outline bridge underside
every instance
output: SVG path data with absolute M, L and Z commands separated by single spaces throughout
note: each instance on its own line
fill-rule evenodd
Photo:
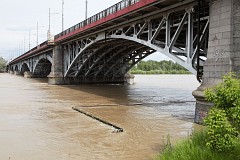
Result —
M 73 54 L 68 57 L 69 61 L 66 61 L 65 66 L 66 71 L 65 76 L 65 81 L 84 83 L 122 83 L 125 81 L 124 76 L 133 66 L 146 57 L 155 52 L 156 51 L 150 48 L 150 47 L 139 44 L 133 41 L 126 40 L 122 39 L 105 39 L 97 42 L 91 45 L 85 49 L 77 55 L 77 50 L 78 48 L 76 42 L 71 45 L 66 45 L 64 49 L 65 52 L 69 52 Z M 64 55 L 69 55 L 68 53 Z
M 24 62 L 21 68 L 20 74 L 23 75 L 24 75 L 25 72 L 30 72 L 30 70 L 27 64 L 25 63 Z
M 51 67 L 52 65 L 50 61 L 46 59 L 41 59 L 37 64 L 34 70 L 33 75 L 35 77 L 43 77 L 43 78 L 48 76 L 49 75 L 51 71 Z

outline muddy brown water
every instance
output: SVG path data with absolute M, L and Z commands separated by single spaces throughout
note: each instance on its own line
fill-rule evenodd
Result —
M 198 126 L 193 123 L 195 101 L 190 93 L 200 85 L 198 83 L 193 75 L 136 75 L 135 84 L 130 86 L 126 85 L 90 85 L 68 86 L 49 86 L 46 79 L 28 79 L 18 76 L 2 73 L 0 75 L 0 160 L 7 160 L 99 160 L 148 160 L 153 158 L 158 154 L 167 138 L 169 134 L 172 142 L 186 137 Z M 77 107 L 87 113 L 93 115 L 124 129 L 122 133 L 115 133 L 114 128 L 93 119 L 72 109 L 72 107 Z

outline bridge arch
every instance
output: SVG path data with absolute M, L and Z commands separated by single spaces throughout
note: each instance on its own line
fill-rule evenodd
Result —
M 14 71 L 14 67 L 11 65 L 10 67 L 10 71 Z
M 104 37 L 103 39 L 99 38 L 95 41 L 79 52 L 74 59 L 65 73 L 65 77 L 73 77 L 95 79 L 103 78 L 106 79 L 113 78 L 122 77 L 136 64 L 146 57 L 155 52 L 155 50 L 143 44 L 121 38 L 108 38 Z M 70 54 L 72 53 L 67 53 Z
M 144 41 L 140 39 L 135 37 L 131 37 L 124 35 L 110 35 L 110 38 L 119 39 L 123 39 L 133 41 L 137 43 L 141 44 L 145 46 L 147 46 L 153 50 L 157 51 L 155 52 L 160 52 L 160 53 L 165 55 L 169 58 L 177 63 L 188 70 L 189 71 L 194 74 L 196 74 L 196 70 L 191 66 L 193 65 L 187 65 L 185 61 L 180 58 L 179 58 L 176 56 L 175 56 L 169 52 L 169 49 L 171 48 L 167 47 L 163 48 L 159 46 L 152 44 L 151 41 Z
M 46 77 L 50 74 L 52 65 L 51 61 L 50 61 L 46 58 L 42 58 L 40 59 L 36 62 L 34 67 L 33 70 L 33 75 L 36 77 Z
M 107 30 L 104 34 L 100 33 L 94 41 L 87 47 L 81 50 L 76 55 L 76 51 L 79 47 L 76 45 L 64 53 L 75 56 L 72 61 L 70 57 L 69 63 L 66 68 L 65 77 L 79 77 L 86 78 L 111 77 L 121 77 L 137 63 L 152 53 L 157 51 L 165 55 L 192 73 L 196 75 L 197 73 L 196 69 L 197 65 L 197 54 L 198 46 L 200 51 L 199 55 L 201 56 L 199 60 L 200 66 L 203 66 L 206 56 L 209 25 L 208 13 L 202 15 L 202 19 L 200 23 L 200 30 L 202 34 L 198 36 L 198 34 L 195 30 L 197 27 L 197 21 L 195 18 L 197 13 L 194 12 L 194 6 L 190 6 L 188 9 L 182 8 L 177 9 L 172 13 L 163 13 L 155 16 L 149 17 Z M 199 46 L 197 43 L 197 37 L 199 37 Z M 72 41 L 67 45 L 71 46 Z
M 23 75 L 25 73 L 23 72 L 30 71 L 30 69 L 29 64 L 25 63 L 23 63 L 20 70 L 20 74 Z
M 19 65 L 15 65 L 14 70 L 15 71 L 19 71 L 18 66 Z
M 103 36 L 99 36 L 97 40 L 95 37 L 94 37 L 87 40 L 83 39 L 82 41 L 78 42 L 76 42 L 74 46 L 74 44 L 68 44 L 63 47 L 64 49 L 64 54 L 65 52 L 67 56 L 65 56 L 65 70 L 64 77 L 71 76 L 75 76 L 77 70 L 79 70 L 79 64 L 86 62 L 87 58 L 89 55 L 85 54 L 89 52 L 88 49 L 90 50 L 91 49 L 90 47 L 95 44 L 99 41 L 101 41 L 104 39 Z M 79 61 L 83 61 L 80 63 L 79 62 Z M 74 47 L 77 46 L 79 47 Z

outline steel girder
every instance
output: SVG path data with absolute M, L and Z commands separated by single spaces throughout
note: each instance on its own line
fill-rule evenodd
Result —
M 85 64 L 89 56 L 90 55 L 95 51 L 98 49 L 92 47 L 93 43 L 97 41 L 96 38 L 99 36 L 91 36 L 91 37 L 78 40 L 64 44 L 63 45 L 64 63 L 64 77 L 68 76 L 71 77 L 77 75 L 80 69 L 81 71 L 83 64 Z M 100 47 L 99 49 L 101 49 Z
M 164 13 L 143 19 L 142 21 L 139 21 L 117 28 L 107 32 L 107 37 L 115 39 L 124 39 L 137 42 L 138 43 L 149 47 L 156 51 L 164 54 L 174 61 L 182 66 L 187 69 L 194 74 L 196 74 L 197 60 L 196 54 L 197 50 L 197 19 L 195 11 L 196 6 L 191 7 L 183 10 L 176 10 L 171 13 Z M 209 6 L 205 6 L 206 8 L 202 8 L 200 25 L 201 23 L 200 48 L 200 54 L 201 58 L 200 65 L 203 66 L 203 64 L 206 59 L 208 37 L 209 23 L 209 17 L 208 12 L 203 12 Z
M 196 54 L 197 50 L 197 21 L 198 17 L 195 11 L 197 6 L 194 2 L 193 4 L 176 8 L 141 19 L 137 19 L 128 23 L 109 29 L 100 32 L 88 37 L 76 39 L 62 44 L 64 49 L 64 77 L 72 77 L 96 79 L 99 77 L 103 78 L 106 77 L 123 77 L 133 66 L 146 57 L 156 51 L 164 54 L 174 61 L 187 69 L 194 74 L 196 74 L 197 60 Z M 207 5 L 201 8 L 200 18 L 201 20 L 200 24 L 201 28 L 200 43 L 200 65 L 203 66 L 203 64 L 206 59 L 209 23 L 209 6 Z

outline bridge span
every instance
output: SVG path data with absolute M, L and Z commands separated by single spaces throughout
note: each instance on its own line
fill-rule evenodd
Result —
M 54 36 L 54 40 L 50 39 L 35 47 L 9 63 L 8 67 L 8 71 L 12 73 L 25 75 L 27 77 L 49 77 L 49 84 L 69 84 L 92 83 L 122 83 L 127 80 L 125 76 L 131 68 L 143 59 L 156 51 L 167 56 L 196 75 L 198 80 L 202 81 L 201 85 L 193 94 L 197 100 L 195 121 L 200 122 L 207 112 L 209 103 L 205 101 L 203 94 L 203 90 L 217 84 L 222 81 L 222 76 L 231 71 L 240 73 L 240 0 L 122 0 L 122 1 L 91 17 Z
M 192 73 L 197 75 L 197 69 L 203 67 L 203 63 L 206 59 L 206 53 L 209 24 L 209 7 L 208 3 L 202 3 L 199 14 L 198 11 L 198 3 L 194 0 L 186 0 L 182 1 L 176 0 L 124 0 L 93 16 L 54 36 L 54 40 L 50 40 L 46 41 L 20 56 L 9 63 L 9 70 L 18 74 L 36 77 L 49 77 L 49 84 L 98 83 L 123 83 L 125 80 L 125 76 L 130 69 L 140 61 L 151 54 L 157 51 L 165 55 L 187 69 Z M 199 59 L 199 67 L 196 66 Z M 198 57 L 198 46 L 200 51 Z

